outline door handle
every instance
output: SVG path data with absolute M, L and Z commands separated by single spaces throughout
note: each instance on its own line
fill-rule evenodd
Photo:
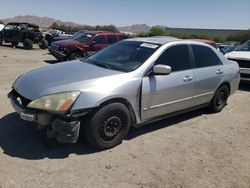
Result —
M 192 77 L 188 75 L 187 75 L 183 78 L 184 82 L 188 82 L 194 79 L 192 78 L 194 77 Z
M 223 71 L 219 69 L 215 72 L 218 74 L 222 74 L 223 72 Z

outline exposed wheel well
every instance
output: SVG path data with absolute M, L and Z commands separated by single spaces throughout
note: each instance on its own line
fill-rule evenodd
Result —
M 84 56 L 86 56 L 86 53 L 81 51 L 80 49 L 75 49 L 71 51 L 70 50 L 69 56 L 73 53 L 79 53 L 83 55 Z
M 100 104 L 99 108 L 100 106 L 100 108 L 106 105 L 113 103 L 121 103 L 125 105 L 128 109 L 130 111 L 131 119 L 132 126 L 135 126 L 137 124 L 136 117 L 134 110 L 131 104 L 130 103 L 130 102 L 123 98 L 113 98 L 115 99 L 111 99 L 104 102 Z

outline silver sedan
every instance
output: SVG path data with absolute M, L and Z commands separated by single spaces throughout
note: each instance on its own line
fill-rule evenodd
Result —
M 82 61 L 72 61 L 52 65 L 23 74 L 13 83 L 12 90 L 8 95 L 13 106 L 22 119 L 36 123 L 37 127 L 47 130 L 47 137 L 63 143 L 74 143 L 78 139 L 80 127 L 91 145 L 97 148 L 105 149 L 119 145 L 127 134 L 131 126 L 138 127 L 143 124 L 199 108 L 208 107 L 213 112 L 220 112 L 226 104 L 229 96 L 237 90 L 240 80 L 238 63 L 228 60 L 215 49 L 205 44 L 189 40 L 182 40 L 171 37 L 152 37 L 150 38 L 136 38 L 124 40 L 102 50 Z

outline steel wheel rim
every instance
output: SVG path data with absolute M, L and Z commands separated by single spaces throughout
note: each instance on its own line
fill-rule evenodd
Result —
M 226 96 L 224 91 L 222 91 L 218 94 L 216 102 L 217 106 L 219 106 L 223 104 L 225 100 L 225 96 Z
M 112 116 L 102 121 L 99 131 L 100 131 L 100 135 L 102 139 L 106 141 L 110 141 L 114 139 L 121 131 L 123 126 L 122 127 L 122 122 L 120 118 L 116 116 Z

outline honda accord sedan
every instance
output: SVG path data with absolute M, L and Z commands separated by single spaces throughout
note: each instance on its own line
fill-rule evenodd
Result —
M 13 83 L 12 90 L 8 95 L 12 105 L 21 119 L 35 123 L 36 127 L 47 130 L 47 137 L 61 143 L 76 143 L 81 129 L 90 145 L 100 149 L 107 149 L 120 144 L 127 134 L 131 126 L 136 127 L 171 116 L 199 108 L 207 107 L 213 112 L 220 112 L 227 103 L 228 97 L 236 91 L 240 80 L 238 63 L 227 59 L 214 48 L 206 44 L 190 40 L 182 40 L 171 37 L 153 37 L 149 38 L 137 38 L 127 39 L 114 44 L 94 54 L 83 61 L 79 60 L 52 65 L 23 74 Z

